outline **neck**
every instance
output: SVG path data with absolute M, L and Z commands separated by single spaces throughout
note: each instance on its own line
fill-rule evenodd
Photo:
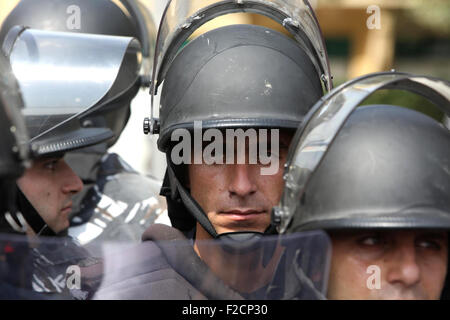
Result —
M 262 262 L 263 256 L 263 250 L 259 249 L 243 254 L 232 254 L 222 249 L 220 245 L 211 245 L 210 241 L 203 240 L 214 240 L 197 222 L 196 237 L 194 244 L 194 249 L 197 254 L 210 268 L 213 272 L 229 286 L 241 293 L 251 293 L 269 284 L 273 276 L 283 250 L 278 246 L 268 264 L 264 267 Z

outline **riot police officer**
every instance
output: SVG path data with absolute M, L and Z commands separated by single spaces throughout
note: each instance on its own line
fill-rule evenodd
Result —
M 129 63 L 137 65 L 139 44 L 137 40 L 131 38 L 49 32 L 17 26 L 8 33 L 3 44 L 3 51 L 7 54 L 13 72 L 17 79 L 23 98 L 23 113 L 29 136 L 28 142 L 33 163 L 17 181 L 17 197 L 12 198 L 16 205 L 16 211 L 6 213 L 2 230 L 29 236 L 24 242 L 33 241 L 33 245 L 28 248 L 31 264 L 22 263 L 15 266 L 18 270 L 29 265 L 32 269 L 23 271 L 31 280 L 27 284 L 35 291 L 51 295 L 65 293 L 70 297 L 87 298 L 88 292 L 77 287 L 76 292 L 69 294 L 64 278 L 66 268 L 74 263 L 81 267 L 87 267 L 98 263 L 98 259 L 91 259 L 89 252 L 80 248 L 70 237 L 59 238 L 54 236 L 63 236 L 67 234 L 73 195 L 80 191 L 84 185 L 80 179 L 64 161 L 63 156 L 67 152 L 100 143 L 113 137 L 112 131 L 107 128 L 85 128 L 80 124 L 85 114 L 107 103 L 115 87 L 113 83 L 120 82 L 123 74 L 120 70 L 129 68 Z M 86 53 L 89 58 L 79 55 L 80 51 Z M 79 71 L 90 70 L 90 75 Z M 92 45 L 102 43 L 102 46 Z
M 97 298 L 164 298 L 172 292 L 175 298 L 253 298 L 282 297 L 288 277 L 284 278 L 277 295 L 266 294 L 278 263 L 283 257 L 283 250 L 276 241 L 266 246 L 263 237 L 272 233 L 270 226 L 270 210 L 278 202 L 282 189 L 282 168 L 293 133 L 310 108 L 323 95 L 323 90 L 332 87 L 325 47 L 312 8 L 300 1 L 272 1 L 253 3 L 230 1 L 209 2 L 207 8 L 199 1 L 170 1 L 163 15 L 158 37 L 152 85 L 152 100 L 160 89 L 160 119 L 146 119 L 144 124 L 146 132 L 159 133 L 158 148 L 166 154 L 168 167 L 162 193 L 167 198 L 169 214 L 174 228 L 152 225 L 143 235 L 145 241 L 138 252 L 148 252 L 140 255 L 128 249 L 124 262 L 114 259 L 114 266 L 122 270 L 107 280 L 98 293 Z M 233 12 L 250 12 L 267 15 L 288 30 L 294 39 L 266 27 L 251 25 L 234 25 L 217 28 L 190 40 L 191 35 L 202 25 L 213 18 Z M 251 156 L 251 149 L 258 145 L 273 150 L 263 161 L 251 163 L 237 155 Z M 320 290 L 314 290 L 310 281 L 296 298 L 321 298 Z M 245 135 L 253 136 L 253 140 L 244 138 L 242 144 L 229 148 L 227 144 L 240 140 Z M 235 130 L 231 141 L 226 141 L 227 132 Z M 219 239 L 220 246 L 209 243 L 210 239 Z M 280 265 L 289 265 L 290 260 L 286 258 Z M 130 283 L 119 291 L 120 283 Z M 136 260 L 134 269 L 127 261 Z M 163 245 L 169 241 L 180 246 Z M 297 282 L 291 280 L 292 288 L 296 287 Z M 221 160 L 231 157 L 231 163 Z M 141 280 L 138 285 L 133 275 Z
M 107 152 L 109 148 L 115 144 L 126 125 L 130 116 L 130 104 L 141 86 L 147 86 L 149 71 L 152 65 L 155 36 L 155 27 L 150 12 L 137 0 L 122 0 L 118 3 L 110 0 L 91 1 L 87 0 L 68 1 L 30 0 L 21 0 L 6 18 L 1 29 L 4 35 L 13 25 L 22 25 L 43 30 L 134 37 L 142 42 L 142 50 L 144 75 L 139 77 L 138 65 L 128 64 L 128 69 L 122 71 L 119 82 L 114 83 L 115 89 L 110 92 L 109 102 L 100 109 L 89 114 L 81 120 L 83 127 L 103 127 L 113 131 L 114 138 L 90 148 L 80 149 L 65 155 L 65 160 L 81 178 L 86 187 L 73 199 L 69 234 L 84 245 L 94 241 L 107 240 L 140 240 L 140 235 L 154 221 L 166 221 L 165 201 L 158 195 L 161 184 L 156 178 L 140 174 L 126 163 L 119 155 Z M 69 22 L 78 17 L 78 24 Z M 75 8 L 79 11 L 68 11 L 68 8 Z
M 381 89 L 403 89 L 418 93 L 428 98 L 446 114 L 450 113 L 450 87 L 448 82 L 442 80 L 393 72 L 369 75 L 350 81 L 328 95 L 313 108 L 304 124 L 298 131 L 287 166 L 285 190 L 280 205 L 275 210 L 274 215 L 279 231 L 288 233 L 316 229 L 325 229 L 332 239 L 332 258 L 327 298 L 332 299 L 439 299 L 443 293 L 448 266 L 448 231 L 450 227 L 450 131 L 441 123 L 422 113 L 398 106 L 388 105 L 367 105 L 354 109 L 369 95 Z

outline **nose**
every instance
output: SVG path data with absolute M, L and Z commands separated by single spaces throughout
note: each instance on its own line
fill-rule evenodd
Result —
M 415 247 L 413 244 L 403 244 L 397 248 L 391 258 L 390 264 L 387 275 L 387 281 L 393 284 L 396 283 L 401 284 L 407 287 L 413 286 L 419 282 L 421 278 L 421 270 L 419 265 L 417 262 L 417 257 Z
M 83 183 L 81 179 L 79 177 L 71 168 L 65 161 L 63 164 L 64 170 L 63 168 L 63 172 L 61 175 L 61 179 L 63 179 L 62 191 L 65 193 L 69 194 L 75 194 L 81 192 L 83 188 Z
M 253 176 L 251 168 L 248 164 L 237 164 L 233 165 L 229 165 L 227 169 L 228 169 L 230 173 L 229 190 L 230 196 L 234 196 L 243 197 L 250 195 L 256 192 L 256 186 L 253 180 Z

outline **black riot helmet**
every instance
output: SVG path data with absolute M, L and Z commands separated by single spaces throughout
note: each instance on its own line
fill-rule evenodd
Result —
M 303 228 L 337 229 L 370 228 L 415 228 L 450 229 L 450 173 L 448 169 L 450 164 L 450 131 L 437 121 L 422 113 L 402 107 L 386 105 L 371 105 L 358 108 L 349 118 L 311 179 L 303 197 L 302 224 Z
M 171 1 L 165 9 L 158 35 L 152 83 L 152 118 L 145 121 L 144 128 L 146 132 L 159 133 L 158 148 L 167 154 L 168 168 L 162 192 L 167 196 L 171 221 L 173 226 L 183 230 L 191 229 L 197 220 L 209 234 L 216 238 L 216 232 L 203 211 L 182 184 L 183 170 L 173 164 L 170 156 L 171 136 L 176 128 L 193 129 L 195 121 L 202 121 L 202 128 L 279 128 L 295 130 L 313 104 L 323 95 L 323 91 L 333 87 L 324 42 L 313 11 L 307 1 L 288 0 L 252 1 L 231 1 L 199 1 Z M 181 47 L 201 25 L 217 17 L 236 12 L 254 13 L 264 15 L 284 26 L 293 38 L 266 27 L 242 24 L 222 27 L 208 32 L 192 40 L 186 46 Z M 159 119 L 153 119 L 153 102 L 161 85 Z M 186 207 L 191 216 L 186 218 L 185 210 L 170 210 L 174 203 Z M 176 216 L 177 212 L 183 212 L 183 216 Z M 242 239 L 250 239 L 244 235 Z
M 20 111 L 23 106 L 23 102 L 17 82 L 11 70 L 8 61 L 0 51 L 0 135 L 1 139 L 0 148 L 0 232 L 3 232 L 6 224 L 6 219 L 11 217 L 11 212 L 15 212 L 15 206 L 14 202 L 15 180 L 21 176 L 24 171 L 28 157 L 28 138 L 23 118 Z
M 81 123 L 86 127 L 106 127 L 113 131 L 115 138 L 108 141 L 108 147 L 116 142 L 124 128 L 130 116 L 130 103 L 137 93 L 140 85 L 147 85 L 153 57 L 153 49 L 156 36 L 156 29 L 151 15 L 143 4 L 137 0 L 121 0 L 117 1 L 107 0 L 21 0 L 6 18 L 0 30 L 0 41 L 5 38 L 10 29 L 18 25 L 23 25 L 30 28 L 51 31 L 70 32 L 131 37 L 138 39 L 142 45 L 141 50 L 145 76 L 139 78 L 136 73 L 136 64 L 128 63 L 128 69 L 123 69 L 121 76 L 110 94 L 110 101 L 99 110 L 90 114 Z
M 161 90 L 160 133 L 158 141 L 159 150 L 165 152 L 170 141 L 171 134 L 177 127 L 193 128 L 194 121 L 202 121 L 202 128 L 231 128 L 256 127 L 296 129 L 310 108 L 323 95 L 319 75 L 305 52 L 295 41 L 280 33 L 267 28 L 253 25 L 232 25 L 213 30 L 192 41 L 177 55 L 167 73 Z
M 307 122 L 299 128 L 291 148 L 285 175 L 285 187 L 280 206 L 274 209 L 273 217 L 281 233 L 317 229 L 408 229 L 415 228 L 450 229 L 450 131 L 441 123 L 421 113 L 400 106 L 384 105 L 357 106 L 371 94 L 380 89 L 403 89 L 418 93 L 429 99 L 446 114 L 450 115 L 450 87 L 448 82 L 430 78 L 397 73 L 383 73 L 366 76 L 346 83 L 322 99 L 309 113 Z

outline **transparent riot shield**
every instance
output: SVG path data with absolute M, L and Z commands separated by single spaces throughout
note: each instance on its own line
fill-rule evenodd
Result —
M 327 287 L 330 255 L 330 243 L 327 234 L 318 231 L 289 235 L 264 237 L 250 250 L 229 252 L 225 244 L 219 240 L 202 241 L 197 243 L 197 249 L 202 259 L 197 255 L 190 240 L 177 239 L 158 241 L 145 241 L 141 243 L 112 242 L 80 248 L 69 238 L 48 238 L 42 237 L 31 239 L 22 236 L 0 235 L 0 262 L 1 290 L 0 295 L 2 299 L 77 299 L 164 300 L 193 299 L 232 300 L 249 299 L 266 300 L 289 299 L 324 299 Z
M 353 111 L 366 99 L 375 92 L 382 89 L 396 89 L 410 91 L 421 95 L 430 100 L 448 116 L 450 115 L 450 85 L 447 81 L 424 76 L 416 76 L 403 73 L 390 72 L 366 75 L 343 84 L 318 101 L 307 116 L 303 124 L 297 131 L 292 143 L 286 166 L 285 177 L 285 188 L 279 206 L 274 209 L 275 222 L 278 226 L 278 231 L 283 234 L 295 216 L 301 216 L 301 199 L 310 179 L 326 154 L 341 129 Z
M 21 27 L 14 27 L 9 32 L 3 44 L 3 50 L 9 58 L 13 72 L 16 77 L 20 87 L 24 102 L 23 113 L 26 119 L 29 134 L 32 141 L 52 130 L 63 123 L 99 107 L 115 97 L 117 93 L 126 90 L 138 80 L 140 64 L 140 45 L 138 41 L 132 38 L 62 32 L 43 31 Z M 124 70 L 131 66 L 130 70 L 135 70 L 133 80 L 122 81 Z
M 328 92 L 333 86 L 328 57 L 323 37 L 317 19 L 311 6 L 308 1 L 296 0 L 189 0 L 172 0 L 168 4 L 162 17 L 157 38 L 151 90 L 152 98 L 151 113 L 153 117 L 154 100 L 158 87 L 163 81 L 169 67 L 179 50 L 185 42 L 200 26 L 213 19 L 227 14 L 240 12 L 261 14 L 268 17 L 286 28 L 293 37 L 309 56 L 322 80 L 324 87 Z
M 102 275 L 101 260 L 95 258 L 87 251 L 79 247 L 71 238 L 47 237 L 35 237 L 31 238 L 27 236 L 11 234 L 0 234 L 0 299 L 30 300 L 54 300 L 87 299 L 89 294 L 93 289 L 90 284 L 95 284 Z M 98 270 L 93 273 L 89 268 Z M 86 274 L 81 270 L 88 270 Z

